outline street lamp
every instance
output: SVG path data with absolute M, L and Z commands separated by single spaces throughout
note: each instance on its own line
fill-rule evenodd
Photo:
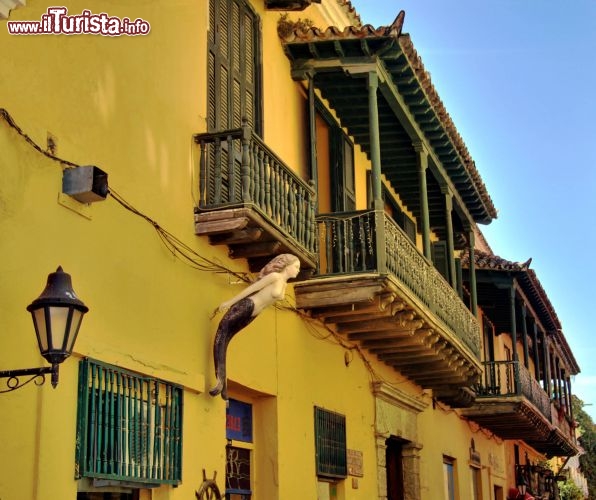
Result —
M 41 295 L 28 306 L 27 310 L 31 313 L 36 333 L 40 354 L 52 365 L 47 367 L 0 371 L 0 378 L 7 378 L 6 385 L 8 389 L 0 392 L 9 392 L 25 385 L 38 377 L 42 377 L 41 385 L 45 380 L 45 374 L 51 374 L 51 384 L 55 388 L 58 382 L 58 365 L 71 355 L 82 320 L 83 315 L 88 311 L 88 307 L 77 297 L 72 287 L 71 277 L 59 266 L 55 272 L 49 274 L 46 286 Z M 19 377 L 32 376 L 26 381 L 20 384 Z

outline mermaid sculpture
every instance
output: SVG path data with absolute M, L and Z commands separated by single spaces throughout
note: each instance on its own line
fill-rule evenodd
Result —
M 256 281 L 230 300 L 223 302 L 213 313 L 226 311 L 219 324 L 214 340 L 213 353 L 217 383 L 209 392 L 213 397 L 220 393 L 223 399 L 227 401 L 226 354 L 228 345 L 233 336 L 252 322 L 257 315 L 264 309 L 275 302 L 284 298 L 287 282 L 290 278 L 295 278 L 300 270 L 300 260 L 292 254 L 281 254 L 274 258 L 262 268 Z

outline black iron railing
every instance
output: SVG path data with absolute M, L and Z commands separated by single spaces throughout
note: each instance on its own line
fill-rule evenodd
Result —
M 447 328 L 470 349 L 477 358 L 480 353 L 480 332 L 478 322 L 462 301 L 457 293 L 445 280 L 429 260 L 422 255 L 404 232 L 391 217 L 383 212 L 365 211 L 321 215 L 317 217 L 319 240 L 321 249 L 319 271 L 320 275 L 346 274 L 364 272 L 389 273 L 395 276 L 411 294 L 426 306 L 431 313 L 441 319 Z
M 536 379 L 532 377 L 528 369 L 523 366 L 519 361 L 494 361 L 492 362 L 483 362 L 484 370 L 481 382 L 477 388 L 478 397 L 505 397 L 524 396 L 539 409 L 542 414 L 549 420 L 551 420 L 551 403 L 547 394 Z

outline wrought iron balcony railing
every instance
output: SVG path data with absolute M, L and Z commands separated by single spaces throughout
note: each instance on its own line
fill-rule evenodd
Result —
M 441 320 L 450 332 L 464 343 L 477 358 L 480 354 L 480 339 L 478 322 L 467 308 L 458 295 L 428 259 L 421 254 L 405 233 L 392 218 L 382 212 L 366 211 L 329 214 L 317 216 L 321 254 L 319 269 L 319 275 L 346 274 L 364 272 L 394 275 L 407 291 L 426 307 L 428 311 Z
M 495 361 L 493 362 L 483 362 L 484 370 L 482 380 L 477 389 L 477 398 L 513 397 L 518 396 L 523 396 L 529 400 L 542 414 L 549 421 L 551 421 L 551 403 L 547 394 L 542 388 L 537 380 L 532 377 L 528 369 L 519 363 L 519 361 Z
M 315 226 L 315 193 L 313 188 L 299 177 L 274 153 L 265 144 L 247 125 L 243 124 L 241 128 L 213 133 L 197 134 L 194 141 L 200 146 L 200 211 L 209 211 L 247 207 L 255 210 L 286 237 L 300 246 L 309 253 L 314 254 L 316 249 Z

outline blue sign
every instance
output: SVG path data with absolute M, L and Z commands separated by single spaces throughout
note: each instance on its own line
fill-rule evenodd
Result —
M 251 443 L 253 442 L 252 419 L 252 405 L 247 403 L 232 399 L 230 399 L 226 414 L 226 438 L 228 439 Z

